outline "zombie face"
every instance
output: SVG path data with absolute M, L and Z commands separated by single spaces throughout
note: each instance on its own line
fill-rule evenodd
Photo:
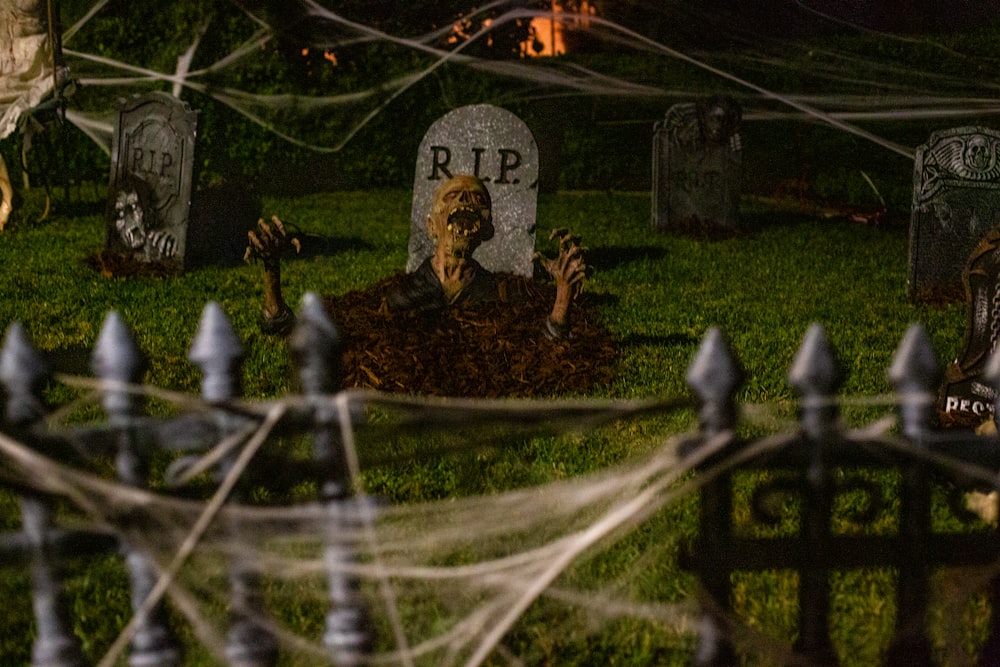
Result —
M 133 191 L 124 190 L 118 193 L 115 204 L 116 216 L 116 229 L 127 247 L 133 249 L 142 248 L 146 240 L 146 235 L 143 210 L 137 193 Z
M 481 243 L 492 238 L 494 231 L 492 222 L 491 199 L 486 187 L 478 178 L 471 176 L 455 176 L 442 184 L 436 191 L 428 221 L 428 232 L 437 245 L 438 252 L 461 259 L 470 258 L 472 254 Z
M 698 118 L 702 137 L 707 144 L 714 145 L 720 145 L 724 143 L 734 134 L 738 131 L 741 119 L 741 112 L 735 101 L 728 97 L 722 96 L 715 96 L 698 104 Z

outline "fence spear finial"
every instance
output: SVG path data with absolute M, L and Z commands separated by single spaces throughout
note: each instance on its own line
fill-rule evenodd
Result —
M 721 329 L 713 326 L 707 332 L 686 374 L 687 383 L 703 403 L 700 417 L 702 429 L 707 436 L 733 427 L 737 419 L 737 411 L 735 405 L 735 393 L 744 380 L 744 371 L 731 349 Z
M 244 355 L 244 347 L 218 302 L 208 302 L 204 308 L 187 358 L 200 368 L 203 374 L 202 385 L 202 397 L 209 402 L 224 401 L 240 395 L 240 368 Z
M 904 433 L 912 437 L 929 429 L 933 421 L 933 408 L 935 389 L 941 380 L 943 371 L 928 334 L 922 325 L 915 323 L 909 326 L 893 357 L 888 373 L 888 377 L 899 397 L 902 423 Z
M 296 325 L 289 339 L 289 346 L 297 362 L 304 392 L 308 394 L 321 394 L 340 390 L 341 376 L 339 353 L 339 337 L 336 327 L 324 308 L 321 298 L 313 292 L 307 292 L 302 299 Z

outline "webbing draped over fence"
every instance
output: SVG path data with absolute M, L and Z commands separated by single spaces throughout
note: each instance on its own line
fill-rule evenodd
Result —
M 0 378 L 5 394 L 4 439 L 22 446 L 5 448 L 0 481 L 17 491 L 23 513 L 21 530 L 0 535 L 0 553 L 6 566 L 30 569 L 36 629 L 32 665 L 77 666 L 85 662 L 61 594 L 62 559 L 119 550 L 125 560 L 134 614 L 106 660 L 113 663 L 128 641 L 130 665 L 182 665 L 185 658 L 163 602 L 173 575 L 209 529 L 227 534 L 231 545 L 226 552 L 230 617 L 224 654 L 230 665 L 274 665 L 281 647 L 260 592 L 258 569 L 240 545 L 247 538 L 240 512 L 220 513 L 223 503 L 248 502 L 241 477 L 251 459 L 263 460 L 268 481 L 312 479 L 324 514 L 322 541 L 328 604 L 322 641 L 331 664 L 356 665 L 371 662 L 376 624 L 356 576 L 357 543 L 379 511 L 363 499 L 357 460 L 348 442 L 362 415 L 349 392 L 340 392 L 338 335 L 315 294 L 304 297 L 298 325 L 288 341 L 297 364 L 300 393 L 293 401 L 256 403 L 240 399 L 242 345 L 217 303 L 206 306 L 188 358 L 202 370 L 201 411 L 161 418 L 146 414 L 141 380 L 147 363 L 125 324 L 114 312 L 107 316 L 92 357 L 106 423 L 50 429 L 40 393 L 51 378 L 46 362 L 17 324 L 10 326 L 0 356 Z M 889 372 L 900 411 L 895 430 L 849 429 L 841 423 L 837 395 L 843 372 L 821 326 L 810 328 L 789 373 L 789 382 L 800 396 L 798 422 L 791 430 L 763 439 L 741 438 L 736 397 L 744 376 L 721 331 L 710 329 L 688 371 L 687 380 L 698 401 L 700 434 L 686 440 L 681 454 L 701 475 L 698 537 L 686 558 L 705 592 L 693 664 L 701 666 L 738 664 L 731 598 L 733 573 L 784 569 L 798 572 L 798 636 L 790 663 L 833 666 L 841 663 L 830 637 L 831 573 L 845 569 L 890 568 L 897 572 L 895 637 L 885 656 L 887 665 L 935 665 L 927 618 L 932 574 L 939 568 L 972 565 L 984 567 L 996 594 L 1000 544 L 996 526 L 970 519 L 961 532 L 936 527 L 931 507 L 943 488 L 959 505 L 965 489 L 996 489 L 1000 472 L 1000 441 L 963 430 L 935 431 L 935 396 L 942 371 L 925 331 L 914 324 L 901 342 Z M 60 479 L 33 474 L 43 457 L 86 468 L 94 455 L 112 457 L 119 482 L 141 494 L 150 493 L 152 461 L 168 451 L 167 483 L 179 486 L 210 476 L 209 493 L 187 538 L 167 565 L 149 557 L 149 527 L 126 511 L 112 517 L 115 530 L 59 526 L 55 501 L 73 493 Z M 524 429 L 543 414 L 567 420 L 608 419 L 677 408 L 677 401 L 589 401 L 496 403 L 470 400 L 450 403 L 455 422 L 507 420 Z M 863 527 L 878 513 L 893 513 L 892 530 L 844 532 L 834 526 L 838 498 L 847 493 L 862 495 L 869 510 L 851 519 Z M 280 461 L 261 447 L 270 435 L 293 431 L 311 434 L 312 458 L 307 462 Z M 1000 653 L 1000 614 L 995 614 L 979 664 L 996 664 Z M 896 474 L 898 497 L 890 498 L 870 472 Z M 983 380 L 995 388 L 1000 384 L 999 355 L 987 365 Z M 763 474 L 747 499 L 737 483 L 747 473 Z M 753 526 L 734 520 L 738 504 L 750 502 Z M 790 498 L 798 509 L 792 522 L 784 514 Z

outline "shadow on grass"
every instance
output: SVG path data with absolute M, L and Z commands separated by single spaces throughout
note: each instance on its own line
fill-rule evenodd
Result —
M 299 253 L 289 253 L 284 259 L 304 259 L 318 257 L 331 256 L 351 250 L 371 250 L 375 247 L 370 243 L 358 237 L 337 237 L 306 233 L 293 232 L 294 237 L 298 238 L 301 244 L 301 249 Z
M 629 263 L 650 260 L 659 260 L 668 256 L 668 249 L 658 246 L 648 245 L 627 247 L 623 246 L 600 246 L 588 248 L 585 256 L 587 264 L 591 266 L 598 271 L 604 271 L 616 268 Z

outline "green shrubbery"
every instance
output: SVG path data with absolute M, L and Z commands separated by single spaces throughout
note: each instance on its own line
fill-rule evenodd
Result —
M 394 98 L 394 90 L 377 86 L 435 65 L 434 58 L 383 41 L 336 50 L 336 67 L 325 59 L 322 49 L 302 49 L 310 36 L 297 29 L 261 45 L 251 56 L 223 73 L 198 79 L 214 91 L 229 87 L 256 92 L 327 96 L 368 91 L 371 96 L 305 114 L 297 104 L 283 111 L 252 105 L 251 109 L 280 132 L 333 152 L 318 152 L 289 142 L 201 91 L 186 89 L 182 96 L 200 112 L 197 162 L 201 186 L 223 178 L 242 181 L 271 194 L 411 186 L 417 146 L 427 128 L 444 113 L 463 104 L 489 102 L 509 109 L 526 120 L 540 146 L 542 191 L 587 189 L 649 191 L 653 127 L 671 105 L 699 92 L 735 94 L 747 108 L 790 110 L 718 76 L 663 55 L 653 56 L 626 51 L 576 54 L 530 63 L 569 70 L 579 67 L 665 92 L 631 98 L 583 94 L 556 87 L 542 88 L 516 78 L 474 70 L 459 64 L 442 64 Z M 747 121 L 744 126 L 745 191 L 764 195 L 798 193 L 826 202 L 871 206 L 881 202 L 861 173 L 867 173 L 891 209 L 908 211 L 912 165 L 906 158 L 816 120 Z M 256 26 L 227 2 L 199 3 L 111 2 L 68 42 L 66 47 L 169 73 L 202 27 L 208 25 L 191 68 L 207 67 L 253 36 Z M 952 36 L 912 42 L 829 36 L 815 39 L 809 49 L 792 47 L 775 56 L 783 66 L 764 66 L 736 51 L 698 52 L 695 57 L 777 92 L 836 94 L 829 81 L 815 75 L 845 65 L 834 53 L 855 54 L 856 78 L 878 81 L 882 73 L 866 71 L 875 63 L 898 63 L 899 77 L 908 84 L 947 95 L 964 93 L 953 81 L 945 85 L 923 72 L 967 73 L 968 62 L 948 51 Z M 29 153 L 28 165 L 36 183 L 107 179 L 108 158 L 72 126 L 51 140 L 43 134 Z M 909 148 L 925 141 L 931 130 L 975 120 L 866 124 L 865 128 Z M 114 110 L 116 97 L 141 90 L 81 86 L 68 104 L 84 109 Z M 19 143 L 14 137 L 0 146 L 17 179 Z M 64 23 L 78 17 L 88 3 L 68 1 L 63 6 Z M 74 60 L 73 76 L 84 80 L 97 70 L 90 62 Z M 378 19 L 399 31 L 398 16 Z M 968 36 L 976 45 L 994 33 Z M 841 91 L 854 94 L 859 90 L 846 82 Z M 364 117 L 378 107 L 380 111 L 361 126 Z M 168 90 L 166 82 L 148 86 Z M 886 94 L 895 88 L 884 81 Z M 350 15 L 351 3 L 340 9 Z

